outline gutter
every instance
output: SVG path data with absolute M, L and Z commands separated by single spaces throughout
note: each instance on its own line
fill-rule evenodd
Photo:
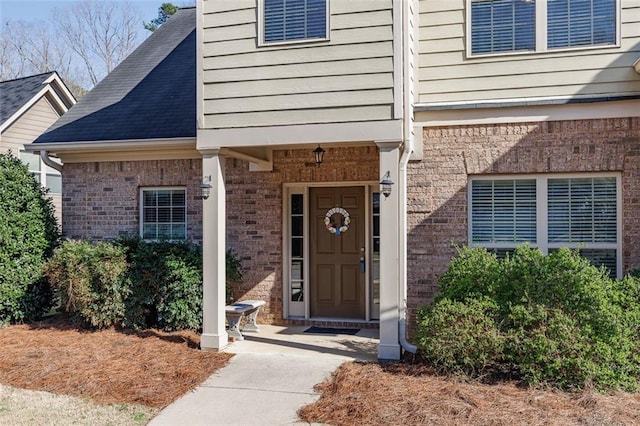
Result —
M 399 193 L 399 230 L 400 234 L 399 261 L 400 281 L 398 299 L 399 318 L 398 322 L 399 332 L 399 343 L 404 350 L 413 354 L 417 353 L 417 347 L 408 341 L 406 336 L 407 328 L 407 167 L 411 154 L 414 150 L 413 107 L 413 72 L 412 39 L 410 32 L 413 30 L 412 19 L 414 2 L 403 2 L 403 26 L 407 29 L 403 32 L 403 82 L 404 86 L 403 113 L 404 117 L 403 124 L 404 143 L 399 165 L 399 183 L 398 187 Z
M 62 165 L 52 160 L 51 159 L 48 154 L 48 151 L 42 150 L 40 152 L 40 157 L 45 164 L 61 173 L 62 173 L 63 167 Z

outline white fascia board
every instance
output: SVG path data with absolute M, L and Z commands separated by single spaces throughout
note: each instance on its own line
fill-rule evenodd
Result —
M 123 140 L 88 141 L 68 142 L 34 143 L 25 147 L 26 150 L 34 152 L 40 151 L 63 152 L 119 151 L 134 150 L 149 150 L 179 147 L 191 147 L 195 148 L 195 138 L 170 138 L 168 139 Z
M 322 143 L 326 144 L 352 142 L 393 141 L 402 140 L 403 120 L 383 120 L 377 121 L 292 125 L 288 126 L 270 126 L 235 128 L 217 129 L 198 129 L 197 150 L 259 146 L 267 146 L 271 147 Z
M 640 109 L 640 99 L 589 103 L 525 106 L 517 107 L 510 106 L 502 107 L 436 110 L 415 112 L 415 125 L 426 127 L 457 125 L 490 124 L 551 121 L 566 120 L 619 118 L 637 116 Z
M 71 105 L 74 105 L 77 101 L 74 95 L 70 91 L 59 75 L 54 71 L 53 75 L 48 78 L 45 83 L 51 84 L 55 81 L 58 86 Z

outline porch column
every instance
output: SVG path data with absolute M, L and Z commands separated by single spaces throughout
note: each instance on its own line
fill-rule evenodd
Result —
M 203 181 L 210 181 L 212 187 L 208 198 L 203 200 L 203 241 L 202 245 L 203 251 L 203 332 L 201 336 L 201 349 L 206 350 L 220 350 L 228 344 L 228 337 L 225 327 L 225 285 L 226 275 L 225 271 L 226 259 L 225 243 L 226 223 L 225 205 L 226 199 L 224 177 L 224 157 L 219 155 L 219 150 L 202 151 L 203 156 L 202 161 Z
M 380 327 L 380 341 L 378 353 L 378 359 L 395 360 L 400 359 L 401 350 L 399 342 L 399 326 L 398 295 L 400 279 L 399 262 L 399 193 L 398 189 L 400 148 L 401 142 L 376 142 L 379 148 L 380 180 L 388 172 L 391 180 L 395 183 L 389 196 L 380 195 Z

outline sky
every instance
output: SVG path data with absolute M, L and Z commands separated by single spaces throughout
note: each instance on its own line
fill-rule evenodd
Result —
M 58 6 L 66 6 L 77 0 L 0 0 L 0 17 L 4 19 L 34 21 L 45 20 L 49 19 L 54 8 Z M 143 21 L 148 22 L 157 17 L 158 9 L 162 3 L 169 0 L 129 0 L 139 11 Z M 173 3 L 179 5 L 185 3 L 182 1 L 174 1 Z M 123 0 L 114 0 L 117 1 L 125 1 Z

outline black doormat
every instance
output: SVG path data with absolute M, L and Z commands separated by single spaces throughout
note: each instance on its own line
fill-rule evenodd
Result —
M 354 335 L 358 333 L 361 329 L 347 328 L 340 328 L 320 327 L 312 326 L 303 331 L 305 333 L 322 334 L 337 334 Z

